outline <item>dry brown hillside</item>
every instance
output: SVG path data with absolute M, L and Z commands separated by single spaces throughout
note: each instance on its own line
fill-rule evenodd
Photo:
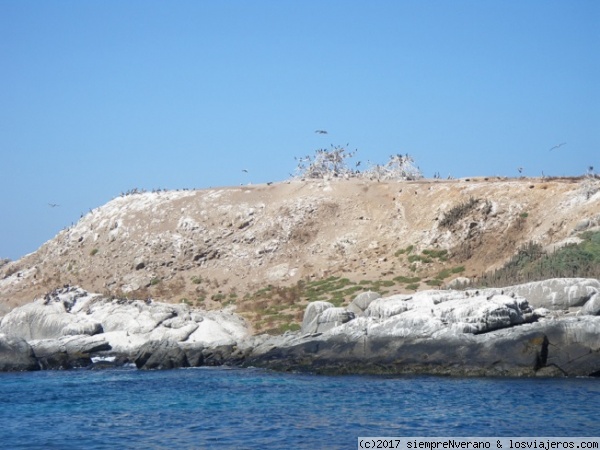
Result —
M 301 316 L 301 304 L 319 297 L 319 289 L 342 292 L 341 301 L 360 288 L 394 292 L 428 288 L 461 276 L 472 278 L 501 265 L 521 245 L 532 240 L 549 247 L 571 239 L 578 230 L 600 225 L 600 198 L 597 179 L 519 179 L 473 178 L 469 179 L 379 182 L 356 179 L 345 180 L 293 181 L 271 184 L 201 190 L 133 194 L 119 197 L 85 215 L 75 226 L 64 230 L 34 253 L 0 268 L 0 308 L 8 310 L 63 284 L 78 284 L 87 290 L 121 296 L 191 303 L 213 309 L 233 304 L 260 329 L 267 329 L 279 320 L 297 321 Z

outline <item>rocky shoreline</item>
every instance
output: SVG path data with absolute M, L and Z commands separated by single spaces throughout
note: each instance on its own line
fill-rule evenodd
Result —
M 321 373 L 413 374 L 420 373 L 461 376 L 600 376 L 600 282 L 596 279 L 572 278 L 541 281 L 498 289 L 425 291 L 382 298 L 372 291 L 359 294 L 347 308 L 340 308 L 326 302 L 313 302 L 307 306 L 301 331 L 280 336 L 253 336 L 244 320 L 231 310 L 203 311 L 186 306 L 138 300 L 110 298 L 73 287 L 60 289 L 6 314 L 0 321 L 0 371 L 24 371 L 46 369 L 96 368 L 134 363 L 139 369 L 167 369 L 181 367 L 226 365 L 262 367 L 276 370 Z

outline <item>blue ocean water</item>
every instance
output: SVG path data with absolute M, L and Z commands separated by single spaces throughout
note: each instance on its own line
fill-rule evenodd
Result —
M 129 369 L 82 370 L 0 374 L 0 448 L 13 449 L 110 449 L 117 448 L 164 449 L 230 448 L 234 449 L 357 448 L 357 436 L 600 436 L 600 379 L 573 379 L 450 378 L 429 376 L 380 377 L 374 376 L 323 376 L 271 372 L 254 369 L 200 368 L 163 371 L 141 371 Z

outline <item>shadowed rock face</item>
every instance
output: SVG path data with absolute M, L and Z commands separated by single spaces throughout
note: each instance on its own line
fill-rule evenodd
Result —
M 600 376 L 600 317 L 583 316 L 585 317 L 572 317 L 540 323 L 538 326 L 548 339 L 548 350 L 546 360 L 546 367 L 559 371 L 566 375 L 593 376 Z
M 86 335 L 80 335 L 76 336 L 69 336 L 56 339 L 35 340 L 30 342 L 35 356 L 38 360 L 42 369 L 66 369 L 86 367 L 92 364 L 91 355 L 112 350 L 104 336 L 100 335 L 90 336 Z
M 590 315 L 594 316 L 600 314 L 600 292 L 591 296 L 589 300 L 585 303 L 581 311 L 581 315 Z
M 311 371 L 321 373 L 424 373 L 467 376 L 600 376 L 600 343 L 598 338 L 600 327 L 600 317 L 586 317 L 542 322 L 475 335 L 449 332 L 426 338 L 414 337 L 397 338 L 380 336 L 357 338 L 342 334 L 302 338 L 283 346 L 273 348 L 263 353 L 257 352 L 249 358 L 247 364 L 286 371 L 290 370 Z
M 0 372 L 11 371 L 25 371 L 38 370 L 40 367 L 31 347 L 26 341 L 20 338 L 10 336 L 0 333 Z
M 492 337 L 452 334 L 444 337 L 424 339 L 420 338 L 410 338 L 398 339 L 366 336 L 361 339 L 350 339 L 346 336 L 339 335 L 322 340 L 307 340 L 288 347 L 274 349 L 253 359 L 248 363 L 280 370 L 301 370 L 322 373 L 388 373 L 397 374 L 424 373 L 469 376 L 533 376 L 538 369 L 544 365 L 544 352 L 547 344 L 543 333 L 535 330 L 524 330 L 518 333 L 498 333 Z
M 146 369 L 169 369 L 181 367 L 190 367 L 185 353 L 182 348 L 178 346 L 175 342 L 169 341 L 162 342 L 158 341 L 154 341 L 144 344 L 137 354 L 135 361 L 136 367 Z

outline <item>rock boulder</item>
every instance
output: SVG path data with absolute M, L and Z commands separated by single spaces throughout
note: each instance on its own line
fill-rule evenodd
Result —
M 48 296 L 44 299 L 39 299 L 31 303 L 15 309 L 3 317 L 0 323 L 0 331 L 13 336 L 20 337 L 27 340 L 52 339 L 70 335 L 94 335 L 103 331 L 102 325 L 95 319 L 85 315 L 75 314 L 70 311 L 72 306 L 69 302 L 72 298 L 72 291 L 65 292 L 65 298 L 52 298 Z M 84 296 L 77 298 L 81 301 L 89 300 L 93 297 Z
M 30 342 L 32 348 L 35 356 L 43 369 L 67 369 L 85 367 L 91 366 L 92 362 L 91 355 L 111 350 L 110 346 L 106 340 L 102 335 L 91 336 L 83 335 L 78 336 L 68 336 L 58 339 L 36 340 Z
M 18 337 L 10 336 L 0 333 L 0 372 L 11 371 L 26 371 L 39 370 L 40 368 L 31 346 L 23 339 Z
M 593 295 L 584 305 L 581 310 L 581 315 L 589 315 L 596 316 L 600 314 L 600 292 Z
M 185 353 L 182 348 L 178 346 L 176 342 L 170 341 L 151 341 L 143 345 L 136 356 L 134 361 L 138 369 L 168 369 L 186 367 L 190 366 Z
M 535 308 L 546 308 L 550 310 L 566 310 L 572 307 L 581 307 L 595 294 L 600 292 L 600 281 L 595 279 L 579 278 L 563 278 L 559 279 L 551 279 L 508 287 L 503 289 L 507 293 L 513 293 L 519 296 L 527 299 L 530 305 Z
M 369 291 L 358 294 L 350 304 L 347 309 L 352 312 L 357 316 L 363 316 L 365 311 L 373 301 L 381 297 L 381 294 L 372 291 Z

